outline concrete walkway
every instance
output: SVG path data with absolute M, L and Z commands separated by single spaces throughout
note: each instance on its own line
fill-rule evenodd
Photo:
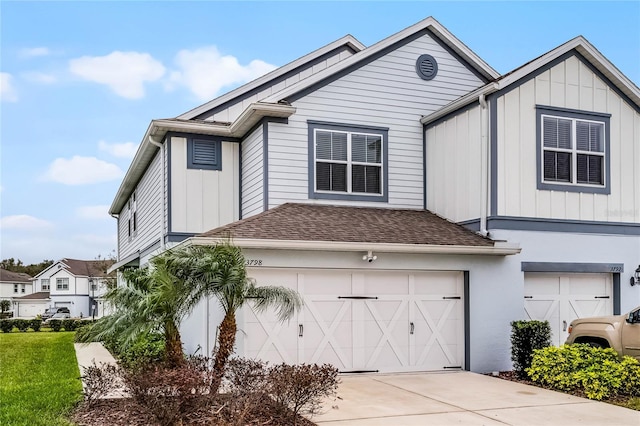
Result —
M 338 394 L 341 399 L 325 403 L 325 412 L 312 418 L 319 426 L 341 426 L 462 425 L 640 425 L 640 412 L 612 405 L 496 378 L 468 372 L 342 376 Z

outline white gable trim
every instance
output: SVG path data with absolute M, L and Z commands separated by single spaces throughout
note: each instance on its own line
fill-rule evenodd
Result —
M 213 100 L 195 108 L 177 117 L 178 119 L 189 120 L 194 118 L 202 114 L 246 93 L 299 67 L 304 65 L 329 52 L 342 46 L 346 46 L 357 52 L 362 51 L 366 47 L 351 35 L 347 35 L 304 56 L 276 69 L 269 73 L 252 81 Z
M 422 124 L 427 125 L 477 100 L 480 95 L 487 95 L 505 89 L 516 82 L 564 55 L 574 49 L 584 57 L 587 61 L 607 78 L 638 107 L 640 107 L 640 89 L 627 77 L 621 72 L 591 44 L 583 36 L 579 36 L 520 67 L 506 74 L 495 82 L 486 85 L 462 97 L 439 110 L 421 119 Z
M 340 62 L 270 96 L 264 99 L 265 102 L 277 102 L 321 82 L 323 80 L 352 66 L 374 55 L 388 47 L 407 38 L 414 34 L 424 30 L 430 30 L 443 42 L 459 55 L 488 80 L 493 80 L 499 77 L 499 73 L 490 66 L 432 17 L 429 17 L 399 32 Z

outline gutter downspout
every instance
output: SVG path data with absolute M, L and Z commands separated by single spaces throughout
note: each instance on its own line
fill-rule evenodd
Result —
M 480 214 L 480 226 L 479 233 L 484 236 L 488 236 L 487 225 L 487 211 L 489 190 L 488 189 L 488 160 L 489 156 L 488 149 L 488 131 L 489 127 L 488 122 L 489 117 L 488 113 L 487 104 L 484 93 L 481 93 L 478 98 L 481 109 L 481 115 L 480 119 L 481 123 L 481 172 L 481 191 Z
M 166 194 L 166 164 L 164 144 L 160 142 L 153 138 L 150 134 L 148 137 L 150 143 L 155 146 L 159 148 L 161 153 L 162 169 L 162 182 L 163 214 L 162 227 L 160 230 L 160 234 L 161 250 L 164 251 L 165 249 L 164 226 L 164 221 L 166 217 L 164 213 L 166 206 L 164 206 L 164 194 Z

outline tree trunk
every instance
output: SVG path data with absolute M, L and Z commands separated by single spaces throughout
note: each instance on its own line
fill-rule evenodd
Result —
M 218 338 L 218 347 L 215 355 L 213 369 L 213 376 L 211 388 L 211 392 L 215 394 L 218 392 L 223 375 L 224 376 L 226 364 L 234 349 L 236 332 L 237 330 L 235 314 L 234 312 L 227 312 L 220 326 Z
M 171 367 L 176 367 L 182 365 L 184 362 L 184 357 L 181 339 L 179 331 L 175 323 L 171 321 L 167 321 L 165 324 L 165 356 L 167 364 Z

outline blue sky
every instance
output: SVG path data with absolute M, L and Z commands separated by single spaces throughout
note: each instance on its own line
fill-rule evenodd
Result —
M 18 257 L 26 263 L 65 257 L 88 259 L 107 255 L 116 249 L 116 221 L 106 213 L 135 151 L 151 119 L 176 116 L 262 74 L 287 63 L 349 33 L 368 46 L 431 15 L 501 74 L 505 73 L 576 36 L 583 35 L 638 86 L 640 79 L 640 2 L 177 2 L 15 2 L 1 1 L 0 88 L 0 258 Z

